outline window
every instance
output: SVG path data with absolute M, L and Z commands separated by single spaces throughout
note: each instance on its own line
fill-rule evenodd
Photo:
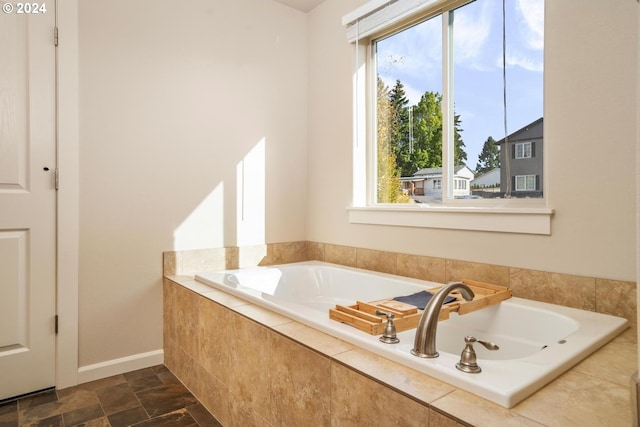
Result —
M 459 179 L 455 179 L 455 190 L 466 190 L 467 188 L 467 181 L 465 180 Z
M 511 153 L 518 150 L 523 159 L 534 156 L 531 142 L 519 143 L 526 134 L 519 133 L 537 123 L 542 130 L 543 104 L 543 70 L 544 0 L 372 0 L 343 18 L 350 41 L 355 42 L 354 97 L 354 206 L 359 208 L 396 206 L 405 209 L 448 207 L 482 206 L 486 208 L 512 206 L 544 206 L 540 204 L 512 200 L 521 197 L 541 197 L 542 191 L 516 194 L 516 175 L 542 176 L 542 155 L 534 171 L 522 170 L 513 165 Z M 484 191 L 478 196 L 472 179 L 494 170 L 500 175 L 499 191 Z M 425 179 L 429 175 L 439 177 L 422 192 L 405 190 L 407 182 Z M 542 134 L 534 138 L 542 153 Z M 543 208 L 546 215 L 552 211 Z
M 517 159 L 530 158 L 532 157 L 532 143 L 530 142 L 526 142 L 524 143 L 517 143 L 515 146 L 515 158 Z
M 537 190 L 536 185 L 536 175 L 516 175 L 515 178 L 515 191 L 533 191 Z
M 427 9 L 413 19 L 414 25 L 383 32 L 382 36 L 376 37 L 375 33 L 367 40 L 372 52 L 369 63 L 375 70 L 375 77 L 369 83 L 376 94 L 375 114 L 376 130 L 371 142 L 376 148 L 376 171 L 369 174 L 377 193 L 369 203 L 448 203 L 454 201 L 454 190 L 459 190 L 454 180 L 454 171 L 461 166 L 467 166 L 473 177 L 500 167 L 501 159 L 497 142 L 510 131 L 504 127 L 506 107 L 509 126 L 516 130 L 542 117 L 543 49 L 543 20 L 544 0 L 504 1 L 505 8 L 503 13 L 503 2 L 494 0 L 430 2 L 437 13 Z M 442 194 L 406 197 L 399 182 L 426 168 L 436 169 L 442 176 Z M 531 158 L 531 142 L 516 144 L 516 158 Z M 508 190 L 492 194 L 503 198 Z M 445 12 L 439 12 L 444 3 Z

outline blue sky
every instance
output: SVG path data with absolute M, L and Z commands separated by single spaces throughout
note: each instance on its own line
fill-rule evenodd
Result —
M 478 0 L 454 11 L 454 96 L 455 110 L 462 118 L 462 136 L 468 156 L 467 165 L 474 169 L 477 163 L 477 158 L 487 137 L 492 136 L 496 141 L 504 138 L 503 94 L 502 0 Z M 543 116 L 543 86 L 544 0 L 506 0 L 506 18 L 507 108 L 508 134 L 515 131 Z M 377 49 L 378 74 L 390 88 L 398 80 L 402 81 L 411 106 L 416 104 L 426 90 L 442 93 L 442 17 L 436 17 L 378 42 Z

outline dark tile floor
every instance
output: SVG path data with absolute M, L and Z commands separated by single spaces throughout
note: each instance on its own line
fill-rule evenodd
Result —
M 0 405 L 0 427 L 22 427 L 26 426 L 39 427 L 118 427 L 125 426 L 148 427 L 174 426 L 178 427 L 221 426 L 165 366 L 159 365 L 87 383 L 61 390 L 47 392 Z

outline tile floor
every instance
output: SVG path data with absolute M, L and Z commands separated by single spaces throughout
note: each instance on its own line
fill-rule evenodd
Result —
M 47 392 L 0 405 L 0 427 L 22 427 L 26 426 L 39 427 L 118 427 L 125 426 L 148 427 L 174 426 L 178 427 L 221 426 L 165 366 L 159 365 L 154 367 L 139 370 L 83 384 L 62 390 Z

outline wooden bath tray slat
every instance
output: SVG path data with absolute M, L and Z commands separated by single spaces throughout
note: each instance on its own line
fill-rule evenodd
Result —
M 414 306 L 389 299 L 370 302 L 357 301 L 354 305 L 347 306 L 339 305 L 329 310 L 329 317 L 333 320 L 349 324 L 372 335 L 378 335 L 383 333 L 386 325 L 386 316 L 376 314 L 377 310 L 394 313 L 394 323 L 398 332 L 410 329 L 417 328 L 423 310 L 419 310 Z M 496 304 L 511 297 L 511 291 L 506 287 L 483 282 L 466 279 L 462 281 L 473 290 L 475 296 L 472 301 L 465 301 L 458 291 L 451 294 L 458 300 L 445 305 L 441 309 L 439 321 L 448 319 L 451 311 L 462 315 Z M 430 292 L 435 294 L 441 287 L 429 289 Z

